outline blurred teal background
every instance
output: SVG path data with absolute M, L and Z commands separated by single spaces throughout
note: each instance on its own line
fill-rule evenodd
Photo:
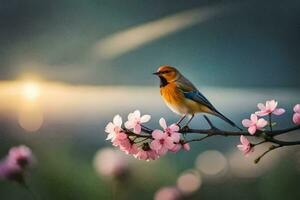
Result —
M 126 178 L 116 181 L 100 174 L 95 163 L 95 155 L 104 148 L 111 147 L 110 142 L 106 141 L 105 125 L 118 113 L 126 120 L 128 113 L 138 109 L 145 114 L 151 114 L 152 118 L 149 126 L 158 128 L 158 120 L 162 115 L 170 124 L 179 118 L 166 107 L 160 97 L 157 78 L 151 75 L 159 65 L 169 64 L 176 67 L 196 85 L 220 111 L 237 123 L 257 110 L 256 103 L 275 98 L 288 111 L 282 118 L 275 118 L 279 128 L 292 126 L 292 106 L 300 101 L 300 56 L 300 2 L 296 0 L 284 1 L 203 1 L 199 0 L 153 1 L 130 0 L 126 1 L 109 0 L 62 0 L 58 1 L 18 0 L 0 0 L 0 156 L 4 157 L 11 146 L 22 144 L 31 147 L 39 162 L 29 179 L 29 185 L 41 200 L 119 199 L 153 199 L 155 192 L 165 186 L 176 186 L 182 173 L 191 171 L 197 174 L 198 183 L 195 190 L 184 199 L 261 199 L 266 200 L 299 199 L 300 157 L 300 147 L 283 148 L 269 154 L 257 165 L 253 165 L 254 155 L 245 159 L 235 146 L 239 143 L 239 138 L 229 137 L 214 137 L 199 143 L 192 143 L 190 152 L 171 153 L 155 162 L 139 161 L 125 155 L 128 171 Z M 13 183 L 0 182 L 0 200 L 30 199 L 30 195 L 21 187 Z M 201 116 L 197 116 L 191 127 L 198 128 L 207 126 Z M 213 122 L 220 128 L 232 129 L 221 121 L 212 117 Z M 296 133 L 286 139 L 299 138 Z

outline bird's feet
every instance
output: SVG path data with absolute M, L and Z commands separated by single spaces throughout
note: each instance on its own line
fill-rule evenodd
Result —
M 189 125 L 184 126 L 182 129 L 179 129 L 184 132 L 189 131 L 191 129 L 187 126 Z
M 176 123 L 176 124 L 179 128 L 179 130 L 181 130 L 181 126 L 180 123 Z

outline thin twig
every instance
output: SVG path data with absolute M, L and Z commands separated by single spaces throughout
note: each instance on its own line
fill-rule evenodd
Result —
M 211 135 L 207 135 L 201 138 L 193 139 L 185 141 L 184 144 L 187 143 L 189 143 L 197 141 L 201 141 L 207 138 L 213 136 Z
M 257 164 L 261 159 L 262 158 L 268 153 L 278 148 L 283 147 L 281 145 L 277 146 L 273 145 L 269 147 L 269 149 L 262 154 L 257 158 L 254 160 L 254 163 Z
M 33 200 L 37 200 L 37 198 L 35 194 L 27 184 L 27 182 L 26 184 L 25 182 L 21 184 L 28 192 L 31 196 Z

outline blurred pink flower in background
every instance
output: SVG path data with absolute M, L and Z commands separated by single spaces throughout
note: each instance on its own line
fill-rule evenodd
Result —
M 94 167 L 96 171 L 99 175 L 111 178 L 115 178 L 120 179 L 118 178 L 123 178 L 126 173 L 128 172 L 129 168 L 129 166 L 127 158 L 120 153 L 115 150 L 111 148 L 104 148 L 99 150 L 96 154 L 94 158 Z
M 181 198 L 181 194 L 179 190 L 175 187 L 163 187 L 160 189 L 155 193 L 154 200 L 179 200 Z
M 14 181 L 16 181 L 20 183 L 24 183 L 24 177 L 27 169 L 33 166 L 34 162 L 34 158 L 31 150 L 27 147 L 23 145 L 20 146 L 11 148 L 6 158 L 0 162 L 0 179 L 4 179 Z
M 248 154 L 254 151 L 254 149 L 253 149 L 251 144 L 245 136 L 241 135 L 240 138 L 240 140 L 241 144 L 237 145 L 238 149 L 243 152 L 245 156 L 246 156 L 250 155 Z
M 262 118 L 260 119 L 259 120 L 256 114 L 251 114 L 250 120 L 248 119 L 246 119 L 242 120 L 242 123 L 244 127 L 248 127 L 248 132 L 252 135 L 254 135 L 257 129 L 261 129 L 265 127 L 268 123 L 265 119 Z
M 293 117 L 293 121 L 294 123 L 299 125 L 300 123 L 300 104 L 296 104 L 293 109 L 295 113 L 294 113 Z
M 161 130 L 154 130 L 152 133 L 152 137 L 155 139 L 151 142 L 150 147 L 151 149 L 155 151 L 161 156 L 166 154 L 168 150 L 169 150 L 173 149 L 175 145 L 173 139 L 165 132 L 159 131 Z
M 283 108 L 277 108 L 278 102 L 274 100 L 269 100 L 268 102 L 267 100 L 265 105 L 261 103 L 260 103 L 256 106 L 261 110 L 254 113 L 257 115 L 260 116 L 265 116 L 270 114 L 281 115 L 286 112 L 285 111 Z
M 151 118 L 151 116 L 149 115 L 145 115 L 141 116 L 139 109 L 128 115 L 128 120 L 129 121 L 125 122 L 125 127 L 128 129 L 133 129 L 133 132 L 137 134 L 140 134 L 141 132 L 141 124 L 144 123 L 148 122 Z
M 27 146 L 22 145 L 20 146 L 11 148 L 8 155 L 8 162 L 10 162 L 13 164 L 19 165 L 20 167 L 24 168 L 29 167 L 33 165 L 34 160 L 32 152 Z

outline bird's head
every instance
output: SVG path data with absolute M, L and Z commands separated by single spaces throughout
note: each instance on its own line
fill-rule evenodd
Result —
M 161 79 L 165 79 L 167 82 L 171 82 L 177 80 L 180 75 L 179 71 L 175 68 L 170 66 L 160 66 L 157 71 L 158 72 L 156 72 L 152 74 L 159 76 Z

